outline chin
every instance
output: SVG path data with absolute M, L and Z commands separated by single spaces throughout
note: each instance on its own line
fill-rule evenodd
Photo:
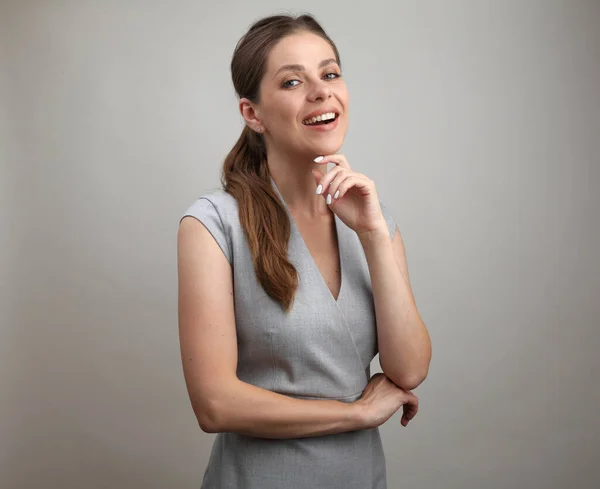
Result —
M 338 133 L 340 134 L 328 133 L 330 134 L 324 134 L 317 138 L 312 139 L 309 144 L 313 148 L 320 154 L 334 154 L 341 148 L 345 138 L 345 134 Z
M 343 143 L 343 138 L 332 138 L 332 141 L 324 141 L 321 143 L 314 146 L 313 153 L 320 155 L 329 155 L 338 153 Z

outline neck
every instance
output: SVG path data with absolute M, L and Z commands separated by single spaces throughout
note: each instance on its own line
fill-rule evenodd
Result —
M 277 187 L 289 210 L 300 216 L 312 219 L 313 218 L 329 217 L 330 211 L 322 195 L 317 195 L 315 178 L 312 173 L 312 169 L 319 169 L 322 173 L 326 172 L 325 166 L 314 163 L 313 158 L 319 155 L 312 156 L 307 154 L 299 155 L 292 155 L 288 152 L 285 156 L 275 151 L 268 151 L 267 164 L 271 175 Z

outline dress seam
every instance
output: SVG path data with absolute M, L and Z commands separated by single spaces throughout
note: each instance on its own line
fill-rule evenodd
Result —
M 295 394 L 286 394 L 282 393 L 282 394 L 287 395 L 291 397 L 298 398 L 314 400 L 336 400 L 341 401 L 349 399 L 356 398 L 360 397 L 362 395 L 363 391 L 361 391 L 357 393 L 349 396 L 339 397 L 328 397 L 306 396 Z

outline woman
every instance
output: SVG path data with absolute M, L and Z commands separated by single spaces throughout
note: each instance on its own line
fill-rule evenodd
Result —
M 426 378 L 431 354 L 429 335 L 418 313 L 409 284 L 404 248 L 392 216 L 379 201 L 373 181 L 352 169 L 344 156 L 336 153 L 342 145 L 348 126 L 348 93 L 341 74 L 340 56 L 333 42 L 311 16 L 271 16 L 255 23 L 238 43 L 231 64 L 233 81 L 246 127 L 225 161 L 222 179 L 224 189 L 202 195 L 181 218 L 178 236 L 179 312 L 180 343 L 185 378 L 192 405 L 203 432 L 217 433 L 202 486 L 207 489 L 243 489 L 386 488 L 386 466 L 378 428 L 403 405 L 403 426 L 417 413 L 417 399 L 410 391 Z M 378 352 L 383 372 L 370 378 L 370 363 Z M 336 164 L 327 172 L 326 163 Z

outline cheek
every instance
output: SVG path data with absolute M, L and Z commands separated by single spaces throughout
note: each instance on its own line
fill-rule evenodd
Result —
M 345 86 L 341 93 L 341 99 L 344 106 L 347 106 L 349 99 L 349 94 Z
M 299 109 L 296 104 L 293 103 L 288 100 L 281 100 L 278 104 L 274 105 L 271 111 L 272 116 L 271 119 L 282 125 L 287 125 L 294 124 L 297 120 L 299 112 Z
M 294 106 L 282 106 L 281 109 L 281 113 L 280 111 L 282 122 L 284 122 L 291 123 L 295 121 L 297 115 L 297 111 Z

